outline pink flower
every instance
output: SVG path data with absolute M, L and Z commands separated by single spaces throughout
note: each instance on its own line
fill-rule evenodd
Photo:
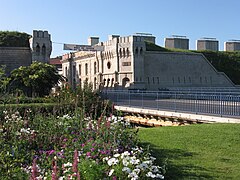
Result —
M 76 149 L 74 152 L 74 157 L 73 164 L 72 168 L 73 166 L 73 171 L 76 176 L 77 176 L 77 180 L 80 180 L 80 175 L 78 171 L 78 152 Z
M 32 168 L 32 173 L 30 179 L 31 180 L 36 180 L 37 178 L 38 170 L 37 169 L 36 162 L 37 158 L 36 157 L 33 161 Z
M 57 165 L 56 161 L 53 161 L 52 164 L 53 169 L 52 172 L 52 180 L 57 180 L 58 179 L 57 174 Z
M 90 154 L 92 153 L 88 152 L 87 151 L 86 156 L 90 157 L 92 155 Z

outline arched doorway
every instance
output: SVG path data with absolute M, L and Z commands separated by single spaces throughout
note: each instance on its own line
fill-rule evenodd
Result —
M 126 77 L 122 79 L 122 87 L 129 87 L 129 82 L 130 82 L 129 78 Z

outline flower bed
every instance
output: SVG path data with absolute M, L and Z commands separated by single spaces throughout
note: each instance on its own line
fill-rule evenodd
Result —
M 138 146 L 139 142 L 136 135 L 136 129 L 131 129 L 129 122 L 124 122 L 122 118 L 114 116 L 106 117 L 102 116 L 96 120 L 84 117 L 81 112 L 76 113 L 73 115 L 65 115 L 61 117 L 35 115 L 31 115 L 31 112 L 27 112 L 24 117 L 21 117 L 18 112 L 12 113 L 8 112 L 4 112 L 0 124 L 0 144 L 1 148 L 0 157 L 1 163 L 0 167 L 1 175 L 1 179 L 8 177 L 15 179 L 88 179 L 163 179 L 163 168 L 158 166 L 154 165 L 155 158 L 150 155 L 149 151 Z

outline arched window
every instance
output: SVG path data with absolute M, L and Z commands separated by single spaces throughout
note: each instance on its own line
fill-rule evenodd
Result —
M 129 50 L 127 47 L 126 52 L 127 57 L 129 57 L 129 53 L 130 55 Z
M 110 79 L 108 77 L 107 83 L 107 87 L 109 87 L 110 83 Z
M 126 55 L 125 52 L 125 48 L 123 48 L 123 55 L 124 59 Z
M 94 62 L 94 74 L 98 73 L 97 72 L 97 64 L 98 63 Z
M 138 47 L 136 47 L 135 50 L 135 54 L 138 54 Z
M 39 44 L 37 44 L 36 49 L 36 55 L 39 56 L 40 54 L 40 48 Z
M 79 86 L 82 87 L 82 82 L 80 77 L 79 80 Z
M 106 79 L 105 78 L 103 84 L 105 87 L 106 83 Z
M 140 52 L 141 56 L 143 52 L 143 48 L 141 47 Z
M 119 51 L 120 59 L 122 56 L 122 52 L 121 47 Z
M 126 77 L 122 79 L 122 87 L 127 87 L 130 81 L 129 78 Z
M 79 70 L 78 68 L 79 72 L 79 76 L 81 76 L 81 64 L 79 64 Z
M 94 89 L 97 89 L 97 78 L 95 76 L 94 81 Z
M 42 55 L 45 56 L 46 54 L 46 48 L 45 44 L 43 44 L 42 49 Z
M 85 75 L 88 75 L 88 64 L 86 62 L 85 67 Z

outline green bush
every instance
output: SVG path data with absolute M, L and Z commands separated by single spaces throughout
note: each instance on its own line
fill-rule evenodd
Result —
M 29 47 L 29 38 L 32 36 L 26 33 L 23 33 L 15 31 L 0 31 L 0 47 Z

